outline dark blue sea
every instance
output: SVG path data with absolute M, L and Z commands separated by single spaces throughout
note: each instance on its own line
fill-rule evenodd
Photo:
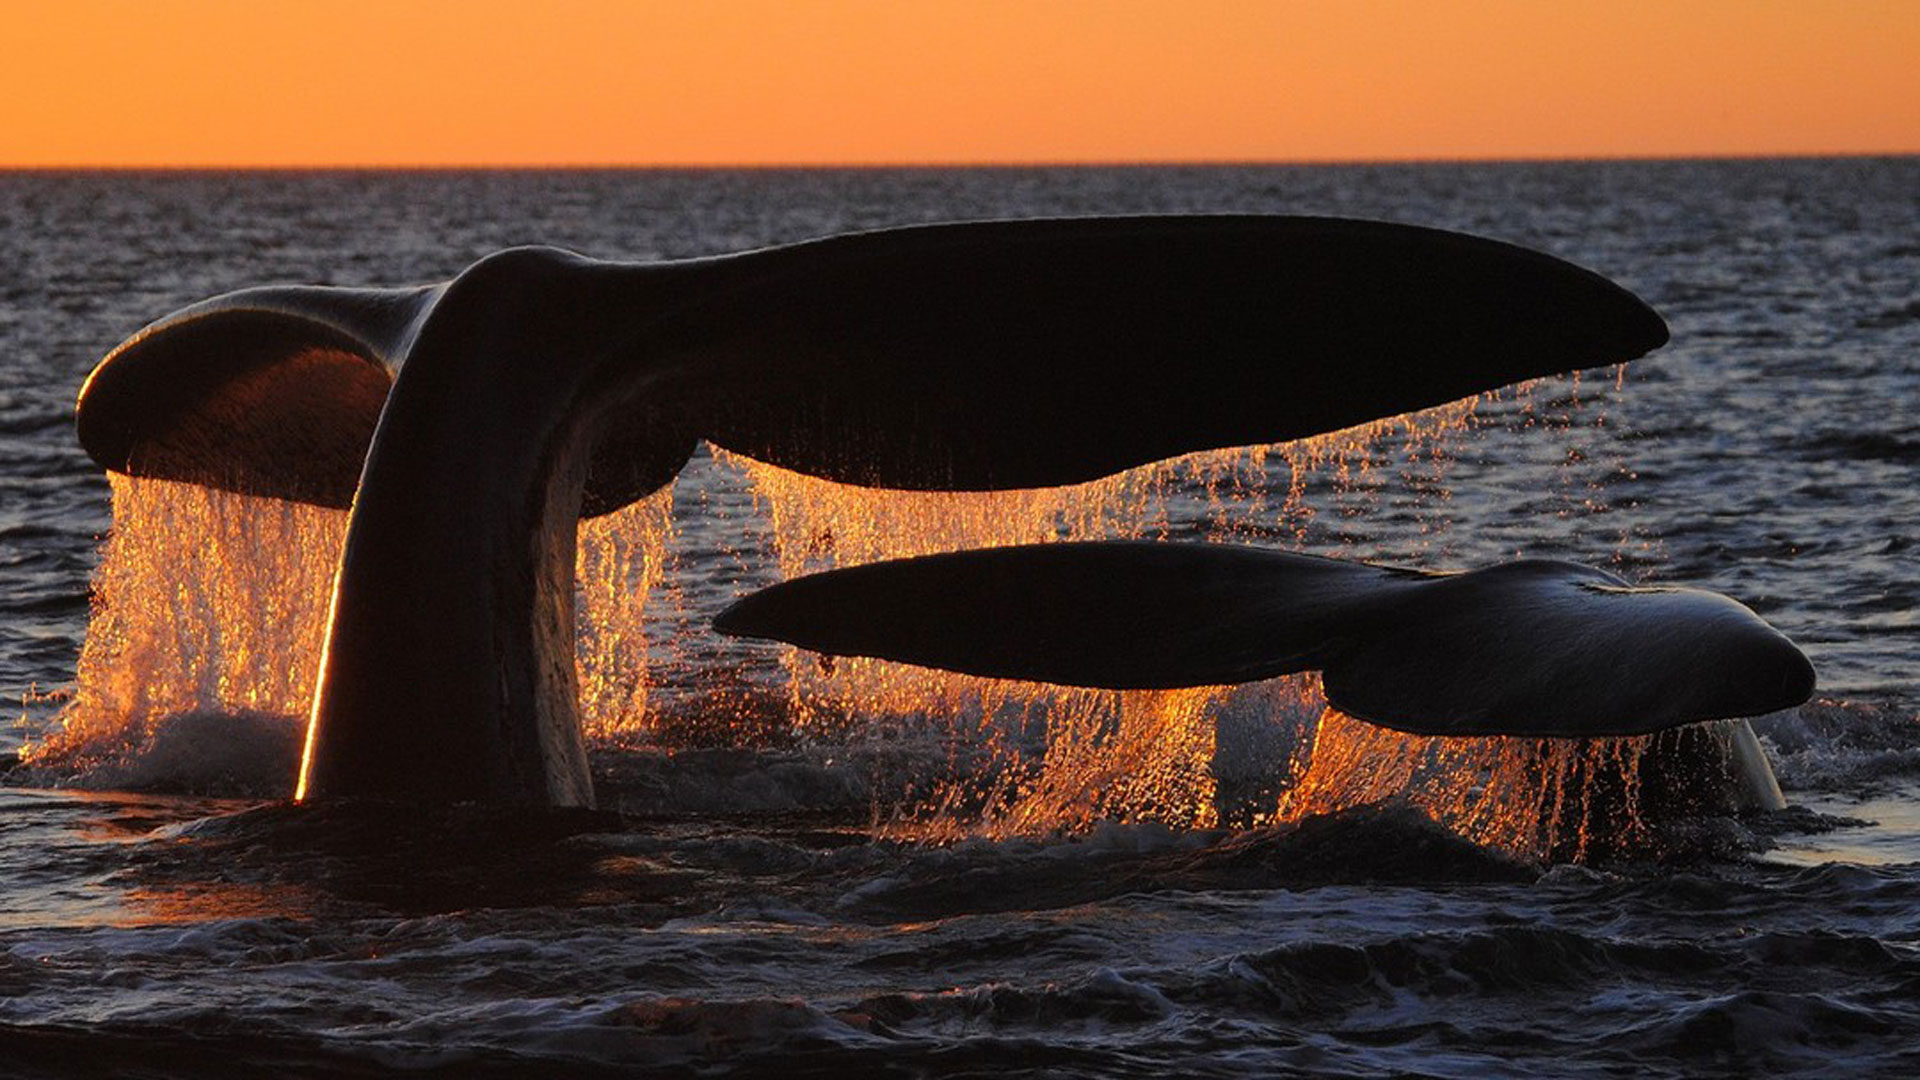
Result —
M 987 170 L 0 173 L 0 681 L 18 719 L 0 730 L 0 1076 L 647 1075 L 1111 1077 L 1920 1076 L 1920 158 Z M 1362 216 L 1462 230 L 1548 251 L 1621 281 L 1666 315 L 1674 340 L 1649 357 L 1302 444 L 1205 455 L 1082 488 L 993 496 L 860 493 L 703 450 L 671 490 L 586 531 L 580 656 L 600 810 L 535 815 L 460 807 L 411 815 L 289 804 L 341 514 L 148 481 L 110 483 L 74 440 L 72 401 L 94 362 L 145 323 L 211 294 L 263 283 L 412 284 L 445 279 L 496 248 L 537 242 L 627 261 L 697 256 L 888 225 L 978 218 L 1217 211 Z M 1530 742 L 1445 747 L 1329 726 L 1307 680 L 1176 694 L 1073 692 L 939 676 L 715 638 L 706 622 L 736 595 L 802 571 L 902 554 L 1063 536 L 1229 541 L 1438 569 L 1547 556 L 1734 595 L 1795 639 L 1819 670 L 1814 702 L 1753 721 L 1791 805 L 1784 812 L 1662 807 L 1583 794 L 1598 771 Z

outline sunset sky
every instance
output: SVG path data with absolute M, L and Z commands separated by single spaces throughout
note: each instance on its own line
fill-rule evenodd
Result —
M 334 0 L 48 0 L 10 6 L 0 76 L 0 166 L 185 165 L 623 165 L 1343 160 L 1920 152 L 1920 0 L 1266 0 L 405 0 L 355 6 Z

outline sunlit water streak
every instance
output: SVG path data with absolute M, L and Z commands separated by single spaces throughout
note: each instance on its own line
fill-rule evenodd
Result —
M 900 774 L 874 786 L 873 825 L 886 835 L 941 841 L 1082 832 L 1103 821 L 1211 828 L 1224 819 L 1216 772 L 1268 773 L 1263 802 L 1240 798 L 1225 816 L 1249 824 L 1283 822 L 1401 797 L 1476 842 L 1535 857 L 1585 854 L 1591 825 L 1581 787 L 1602 771 L 1623 788 L 1614 834 L 1633 835 L 1638 759 L 1651 740 L 1551 741 L 1422 738 L 1391 733 L 1328 713 L 1306 725 L 1322 704 L 1312 679 L 1282 680 L 1258 696 L 1267 726 L 1292 729 L 1267 746 L 1292 746 L 1285 758 L 1221 749 L 1215 731 L 1234 688 L 1115 692 L 992 680 L 867 659 L 831 659 L 779 647 L 776 668 L 755 670 L 751 654 L 733 678 L 776 684 L 785 711 L 771 731 L 763 718 L 728 716 L 735 702 L 690 698 L 705 737 L 730 728 L 744 745 L 780 738 L 865 746 L 875 766 Z M 166 758 L 154 749 L 172 725 L 234 715 L 295 738 L 313 692 L 333 570 L 343 543 L 344 513 L 180 484 L 113 476 L 114 519 L 94 581 L 94 611 L 74 693 L 55 732 L 26 748 L 25 763 L 81 784 L 122 785 Z M 1201 453 L 1072 487 L 995 493 L 885 492 L 814 479 L 720 452 L 717 463 L 749 492 L 757 522 L 733 522 L 741 562 L 769 556 L 778 579 L 885 559 L 1002 545 L 1169 535 L 1171 521 L 1205 521 L 1204 538 L 1297 541 L 1316 509 L 1306 492 L 1316 471 L 1327 473 L 1333 513 L 1373 511 L 1394 479 L 1410 480 L 1427 534 L 1444 534 L 1448 446 L 1474 419 L 1473 400 L 1295 443 Z M 686 737 L 649 708 L 655 659 L 691 628 L 672 574 L 677 525 L 671 488 L 581 527 L 577 570 L 580 702 L 588 738 L 601 746 L 673 745 Z M 919 752 L 904 761 L 888 741 Z
M 106 772 L 108 784 L 120 779 L 111 769 L 140 757 L 164 724 L 179 716 L 208 712 L 262 716 L 284 724 L 304 715 L 312 698 L 333 576 L 344 538 L 346 514 L 278 500 L 254 499 L 193 485 L 111 476 L 114 518 L 92 581 L 92 612 L 73 691 L 56 730 L 24 751 L 26 762 Z

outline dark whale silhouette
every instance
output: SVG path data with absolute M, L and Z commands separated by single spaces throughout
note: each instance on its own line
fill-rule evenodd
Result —
M 1666 326 L 1643 302 L 1600 276 L 1538 252 L 1460 234 L 1377 222 L 1259 215 L 986 222 L 893 229 L 710 258 L 643 264 L 607 263 L 552 249 L 513 249 L 482 259 L 450 282 L 408 289 L 255 288 L 211 299 L 156 322 L 105 357 L 80 393 L 77 421 L 82 445 L 106 469 L 351 509 L 298 796 L 584 805 L 593 798 L 576 714 L 572 593 L 577 519 L 617 508 L 669 482 L 701 439 L 786 468 L 859 485 L 976 491 L 1074 483 L 1189 451 L 1298 438 L 1449 401 L 1533 377 L 1632 359 L 1666 342 Z
M 886 561 L 801 577 L 749 594 L 718 615 L 714 626 L 725 634 L 778 640 L 826 654 L 869 656 L 986 676 L 1115 689 L 1149 689 L 1234 684 L 1317 670 L 1329 705 L 1357 719 L 1417 735 L 1586 737 L 1645 734 L 1700 721 L 1734 720 L 1709 741 L 1689 743 L 1695 783 L 1722 789 L 1732 805 L 1777 810 L 1787 805 L 1763 749 L 1745 719 L 1805 703 L 1815 689 L 1815 671 L 1801 650 L 1752 611 L 1722 594 L 1697 589 L 1634 585 L 1603 571 L 1556 560 L 1522 560 L 1469 572 L 1437 573 L 1238 546 L 1134 542 L 1077 542 L 1006 547 Z
M 1415 734 L 1583 737 L 1650 733 L 1690 722 L 1756 716 L 1800 704 L 1814 691 L 1814 669 L 1796 646 L 1746 607 L 1718 593 L 1688 588 L 1636 586 L 1603 571 L 1555 560 L 1522 560 L 1464 573 L 1436 573 L 1232 545 L 1111 541 L 1012 546 L 879 562 L 797 578 L 746 596 L 717 616 L 721 633 L 778 640 L 827 654 L 871 656 L 980 675 L 1120 690 L 1225 685 L 1320 670 L 1328 703 L 1352 717 Z

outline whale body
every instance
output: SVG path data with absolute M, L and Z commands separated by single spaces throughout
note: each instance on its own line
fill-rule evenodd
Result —
M 80 443 L 103 468 L 349 510 L 298 796 L 587 805 L 593 800 L 575 702 L 573 580 L 577 520 L 621 507 L 671 481 L 700 439 L 798 472 L 861 485 L 934 490 L 992 490 L 1078 483 L 1180 453 L 1303 437 L 1446 402 L 1533 377 L 1630 360 L 1666 342 L 1665 323 L 1629 292 L 1591 272 L 1537 252 L 1457 233 L 1375 222 L 1265 215 L 992 221 L 883 230 L 711 258 L 636 264 L 599 261 L 548 248 L 513 249 L 484 258 L 450 281 L 399 290 L 271 286 L 217 296 L 156 322 L 107 355 L 84 384 L 76 411 Z

